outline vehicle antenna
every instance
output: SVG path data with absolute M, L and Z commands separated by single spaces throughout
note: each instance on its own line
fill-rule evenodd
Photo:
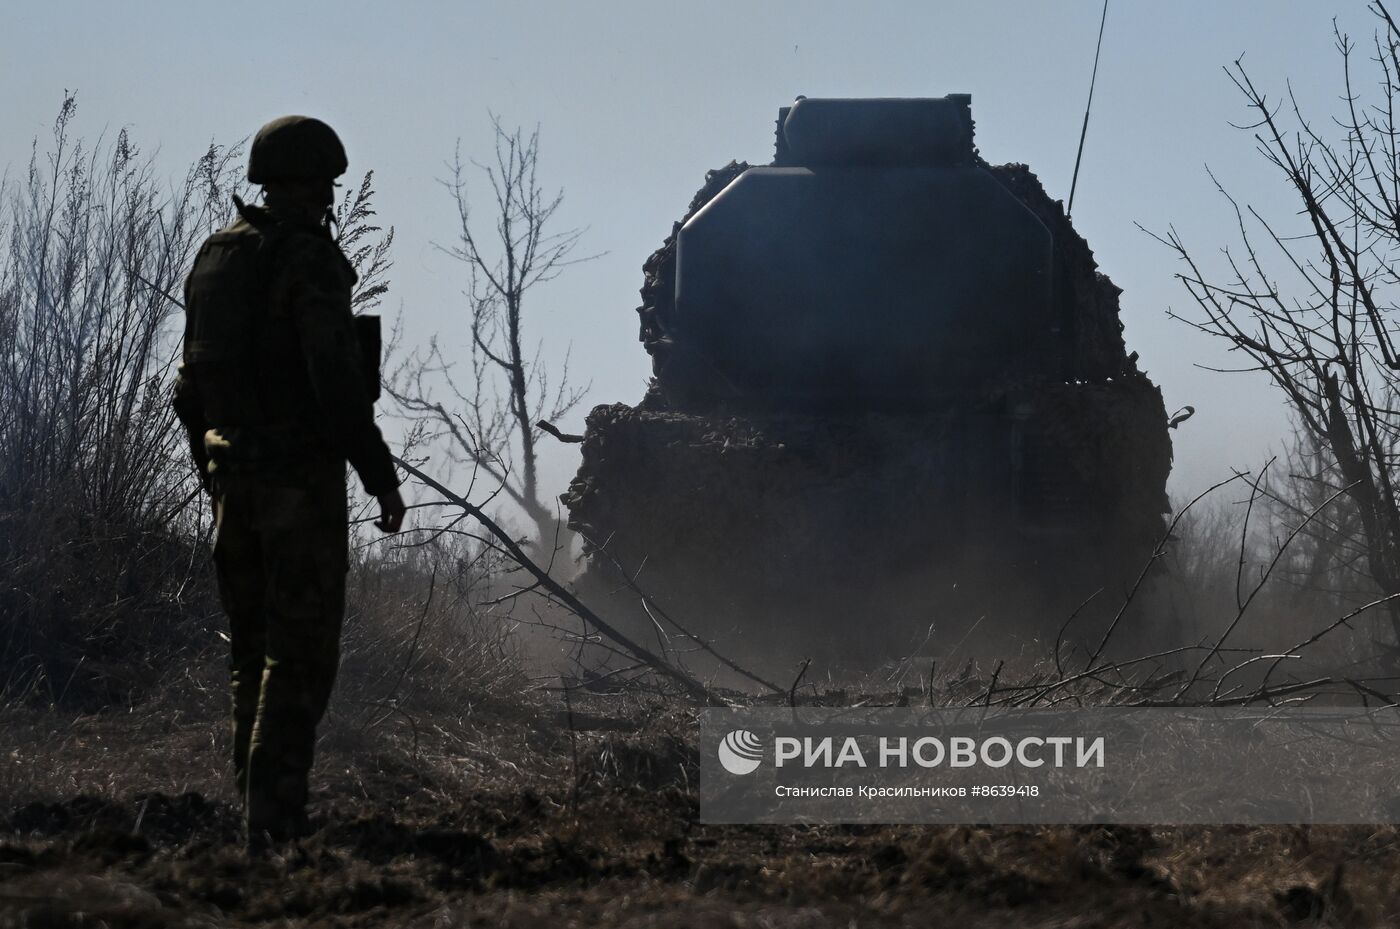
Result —
M 1097 73 L 1108 7 L 1108 0 L 1104 0 L 1089 91 L 1073 173 L 1070 195 L 1066 212 L 1067 218 L 1071 217 L 1077 182 L 1087 131 L 1094 90 L 1096 83 Z

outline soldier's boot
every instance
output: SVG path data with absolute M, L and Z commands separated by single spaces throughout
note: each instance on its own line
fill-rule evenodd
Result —
M 262 690 L 248 755 L 247 784 L 247 818 L 250 836 L 265 833 L 275 841 L 286 841 L 307 834 L 308 779 L 313 759 L 316 727 L 326 708 L 335 666 L 327 668 L 316 662 L 281 662 L 270 659 L 264 672 Z
M 309 822 L 306 812 L 307 785 L 305 776 L 292 771 L 285 771 L 270 784 L 255 784 L 248 794 L 246 809 L 248 843 L 250 850 L 259 850 L 296 840 L 309 834 Z

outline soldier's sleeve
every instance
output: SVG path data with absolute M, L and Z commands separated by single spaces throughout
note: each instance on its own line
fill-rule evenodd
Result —
M 202 485 L 206 491 L 210 491 L 210 481 L 208 472 L 209 458 L 204 442 L 204 436 L 210 426 L 205 420 L 203 403 L 194 380 L 182 363 L 178 369 L 172 394 L 172 406 L 177 417 L 185 430 L 192 458 Z M 188 284 L 185 290 L 185 307 L 190 306 Z
M 352 272 L 333 242 L 305 236 L 288 245 L 282 254 L 279 298 L 289 301 L 308 374 L 328 436 L 356 471 L 369 495 L 380 496 L 395 489 L 400 484 L 387 446 L 375 422 L 368 378 L 378 376 L 378 372 L 364 372 L 351 310 Z
M 202 402 L 199 397 L 195 383 L 189 376 L 182 363 L 176 376 L 172 398 L 172 407 L 185 430 L 192 458 L 201 482 L 207 492 L 210 488 L 208 469 L 209 459 L 204 442 L 204 436 L 209 427 L 204 419 Z

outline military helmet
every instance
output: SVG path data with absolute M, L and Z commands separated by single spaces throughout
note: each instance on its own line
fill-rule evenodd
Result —
M 278 181 L 333 179 L 346 172 L 348 161 L 343 144 L 332 128 L 318 119 L 297 115 L 290 115 L 273 120 L 262 127 L 254 137 L 249 151 L 248 181 L 260 185 Z

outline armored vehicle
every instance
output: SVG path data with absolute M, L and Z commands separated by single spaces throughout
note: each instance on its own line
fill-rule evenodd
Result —
M 683 220 L 645 265 L 640 338 L 653 359 L 654 379 L 640 404 L 599 406 L 589 414 L 580 470 L 563 499 L 590 552 L 583 586 L 609 610 L 637 606 L 638 626 L 786 661 L 809 654 L 868 659 L 921 649 L 948 653 L 973 630 L 1053 638 L 1078 604 L 1099 588 L 1116 592 L 1141 569 L 1162 532 L 1171 449 L 1162 397 L 1123 346 L 1117 287 L 1103 274 L 1063 211 L 1024 165 L 987 165 L 976 152 L 968 95 L 923 99 L 802 99 L 779 111 L 775 159 L 767 167 L 735 163 L 710 173 Z M 1075 621 L 1086 635 L 1095 620 L 1087 614 Z

